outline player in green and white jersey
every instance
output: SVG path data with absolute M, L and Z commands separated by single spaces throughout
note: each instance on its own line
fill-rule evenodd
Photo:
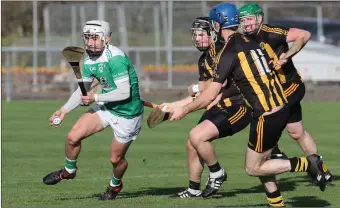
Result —
M 138 78 L 130 59 L 118 48 L 109 44 L 111 34 L 109 25 L 106 21 L 93 20 L 87 22 L 83 30 L 83 35 L 84 43 L 88 57 L 85 57 L 82 74 L 84 83 L 86 88 L 89 90 L 93 80 L 96 79 L 100 82 L 102 89 L 101 94 L 94 94 L 90 92 L 86 96 L 82 96 L 79 88 L 75 91 L 66 103 L 60 109 L 53 113 L 50 119 L 51 125 L 55 117 L 59 117 L 63 120 L 64 116 L 81 104 L 87 105 L 95 102 L 98 104 L 91 108 L 77 121 L 69 132 L 65 143 L 66 163 L 65 167 L 49 174 L 44 177 L 43 182 L 48 185 L 54 185 L 64 179 L 73 179 L 76 175 L 77 167 L 76 162 L 81 149 L 81 140 L 101 131 L 108 126 L 112 127 L 114 136 L 111 146 L 110 160 L 113 166 L 113 176 L 105 193 L 103 194 L 102 199 L 107 200 L 115 199 L 117 194 L 121 191 L 123 184 L 121 180 L 128 166 L 125 155 L 131 143 L 139 134 L 141 129 L 144 109 L 142 100 L 140 98 L 139 91 Z

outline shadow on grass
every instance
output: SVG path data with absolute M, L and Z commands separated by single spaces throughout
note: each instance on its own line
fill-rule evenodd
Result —
M 121 199 L 126 198 L 133 198 L 149 196 L 169 196 L 174 195 L 182 191 L 188 187 L 148 187 L 146 188 L 142 188 L 137 191 L 131 192 L 122 192 L 116 197 Z M 320 199 L 314 196 L 300 196 L 298 197 L 293 197 L 291 201 L 285 201 L 286 205 L 297 207 L 305 206 L 312 207 L 323 207 L 332 205 L 328 201 Z M 299 183 L 304 183 L 311 187 L 316 189 L 316 191 L 319 191 L 315 185 L 308 183 L 309 179 L 306 175 L 301 175 L 296 177 L 283 178 L 278 180 L 279 186 L 281 192 L 287 192 L 296 190 Z M 241 189 L 233 189 L 226 191 L 221 191 L 209 198 L 217 199 L 227 197 L 234 197 L 241 194 L 263 194 L 265 197 L 265 193 L 263 185 L 259 181 L 259 185 L 247 188 Z M 95 198 L 99 199 L 103 193 L 97 193 L 88 196 L 80 197 L 76 197 L 58 198 L 58 200 L 91 199 Z M 340 176 L 333 176 L 333 181 L 338 181 L 340 178 Z M 265 206 L 268 204 L 254 204 L 253 206 Z M 228 187 L 228 181 L 223 185 Z M 328 186 L 333 186 L 333 184 L 329 184 Z M 241 207 L 239 206 L 231 206 L 234 207 Z M 223 206 L 216 206 L 219 207 L 225 207 Z M 230 207 L 230 205 L 227 206 Z

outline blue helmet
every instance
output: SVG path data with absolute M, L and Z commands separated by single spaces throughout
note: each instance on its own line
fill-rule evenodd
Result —
M 209 16 L 211 20 L 216 22 L 220 24 L 220 28 L 223 29 L 237 26 L 239 25 L 238 12 L 237 8 L 234 4 L 226 3 L 220 3 L 212 8 L 210 11 L 210 12 Z

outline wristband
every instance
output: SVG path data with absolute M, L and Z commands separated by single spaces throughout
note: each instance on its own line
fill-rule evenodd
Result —
M 195 93 L 199 92 L 199 86 L 200 85 L 196 84 L 192 86 L 192 90 L 194 94 Z

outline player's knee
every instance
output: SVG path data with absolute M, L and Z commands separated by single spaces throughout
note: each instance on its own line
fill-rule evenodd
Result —
M 290 137 L 295 140 L 299 140 L 300 138 L 304 137 L 305 131 L 302 123 L 301 121 L 299 122 L 293 123 L 289 123 L 286 127 L 286 129 Z
M 79 144 L 81 139 L 77 133 L 73 131 L 70 131 L 67 136 L 67 143 L 73 146 L 75 146 Z
M 124 162 L 127 162 L 124 157 L 123 157 L 116 155 L 111 155 L 110 159 L 110 163 L 111 162 L 113 166 L 116 166 Z
M 194 151 L 195 150 L 192 144 L 191 143 L 190 139 L 189 139 L 186 144 L 187 151 Z
M 245 172 L 246 170 L 247 175 L 255 177 L 259 176 L 259 167 L 255 165 L 251 164 L 246 164 L 245 168 Z
M 299 140 L 300 139 L 304 136 L 305 132 L 303 128 L 297 128 L 289 130 L 288 129 L 288 133 L 291 138 L 295 140 Z
M 191 130 L 189 134 L 189 139 L 188 143 L 189 141 L 193 147 L 196 147 L 201 141 L 201 136 L 198 131 L 192 130 Z

